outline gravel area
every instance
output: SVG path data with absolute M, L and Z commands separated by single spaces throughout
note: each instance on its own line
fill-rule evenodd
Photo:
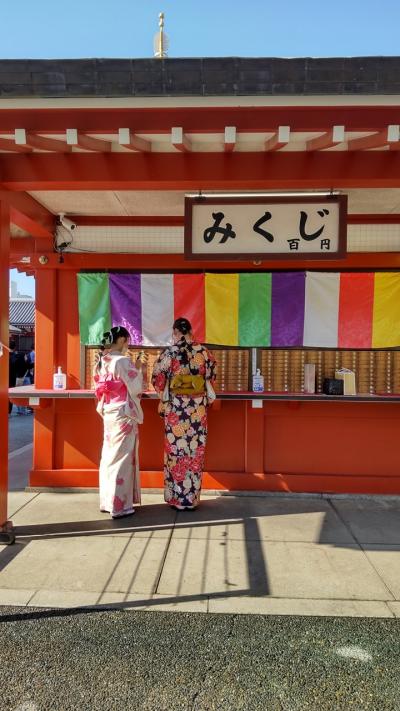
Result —
M 171 711 L 344 711 L 400 711 L 400 620 L 392 619 L 278 617 L 251 615 L 217 615 L 85 609 L 75 610 L 30 610 L 18 608 L 0 608 L 1 662 L 0 683 L 3 711 L 71 711 L 77 709 L 90 710 Z

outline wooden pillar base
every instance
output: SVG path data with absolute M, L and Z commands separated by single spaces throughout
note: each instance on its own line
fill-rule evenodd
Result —
M 15 543 L 15 533 L 12 521 L 6 521 L 0 528 L 0 544 L 4 544 L 9 545 Z

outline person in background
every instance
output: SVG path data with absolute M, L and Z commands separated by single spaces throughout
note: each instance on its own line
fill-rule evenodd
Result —
M 98 402 L 97 410 L 103 419 L 104 435 L 99 474 L 100 511 L 110 513 L 113 519 L 134 514 L 134 504 L 140 503 L 140 487 L 138 450 L 139 440 L 138 425 L 143 422 L 143 414 L 140 402 L 140 396 L 143 391 L 146 371 L 145 357 L 141 357 L 133 364 L 127 352 L 129 341 L 129 332 L 123 326 L 116 326 L 104 334 L 94 372 L 95 391 Z
M 29 368 L 29 372 L 28 375 L 30 382 L 30 384 L 34 384 L 34 380 L 35 358 L 35 351 L 33 347 L 32 347 L 29 352 L 26 356 L 26 361 Z
M 18 387 L 29 384 L 31 383 L 28 377 L 29 370 L 29 366 L 26 360 L 24 353 L 20 352 L 16 349 L 16 345 L 14 341 L 10 341 L 14 346 L 12 350 L 10 344 L 10 349 L 12 352 L 10 355 L 10 372 L 12 368 L 13 375 L 13 379 L 15 374 L 15 380 L 14 387 Z M 25 406 L 17 406 L 17 415 L 26 415 L 31 413 Z
M 216 377 L 216 363 L 212 354 L 202 345 L 194 341 L 191 324 L 186 318 L 178 318 L 173 325 L 173 335 L 174 345 L 165 349 L 156 362 L 153 370 L 152 383 L 160 398 L 159 412 L 164 418 L 165 433 L 164 448 L 164 498 L 169 505 L 177 510 L 194 509 L 199 505 L 207 435 L 207 408 L 216 397 L 212 385 Z
M 17 357 L 16 344 L 14 340 L 10 340 L 9 345 L 9 387 L 16 387 L 16 365 Z M 11 412 L 12 414 L 13 404 L 9 399 L 8 412 L 10 416 Z

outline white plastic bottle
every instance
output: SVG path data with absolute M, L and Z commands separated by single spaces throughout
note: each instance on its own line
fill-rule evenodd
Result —
M 264 390 L 264 378 L 261 374 L 259 368 L 256 368 L 256 373 L 253 377 L 253 392 L 263 392 Z
M 57 389 L 64 390 L 66 389 L 66 374 L 63 373 L 62 370 L 61 366 L 58 366 L 57 372 L 53 376 L 53 389 Z

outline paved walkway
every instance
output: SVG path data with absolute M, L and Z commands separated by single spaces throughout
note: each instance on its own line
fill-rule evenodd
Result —
M 8 459 L 9 479 L 9 491 L 15 491 L 27 488 L 29 477 L 29 471 L 32 466 L 32 460 L 33 446 L 32 442 L 33 432 L 33 415 L 18 415 L 15 405 L 11 415 L 8 419 L 9 425 L 9 455 Z
M 0 604 L 43 607 L 112 606 L 146 610 L 341 616 L 400 617 L 400 499 L 279 496 L 228 496 L 206 495 L 198 512 L 176 512 L 161 503 L 161 494 L 144 494 L 142 506 L 133 517 L 116 522 L 99 512 L 97 493 L 44 493 L 17 491 L 10 493 L 9 513 L 16 528 L 17 544 L 0 547 Z
M 9 452 L 11 453 L 32 442 L 33 436 L 33 414 L 21 415 L 17 415 L 17 409 L 14 405 L 11 415 L 8 416 L 9 432 Z

